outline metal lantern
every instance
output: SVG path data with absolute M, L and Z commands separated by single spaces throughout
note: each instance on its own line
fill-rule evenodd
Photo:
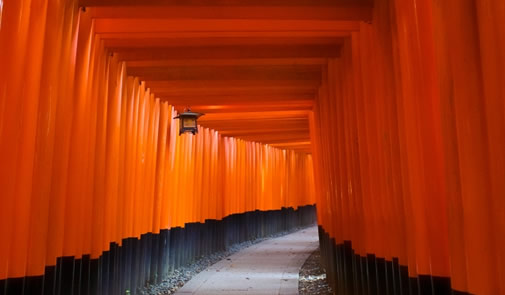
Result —
M 180 114 L 176 117 L 173 119 L 179 119 L 180 124 L 179 125 L 179 135 L 188 132 L 192 133 L 194 136 L 197 132 L 198 134 L 197 119 L 201 116 L 205 114 L 201 113 L 192 112 L 189 108 L 184 111 L 184 112 Z

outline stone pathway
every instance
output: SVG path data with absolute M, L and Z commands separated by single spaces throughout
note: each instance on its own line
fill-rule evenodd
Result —
M 194 277 L 174 294 L 198 294 L 202 295 L 223 294 L 298 294 L 298 288 L 299 270 L 311 253 L 318 248 L 318 238 L 317 227 L 310 227 L 285 236 L 264 241 L 247 248 L 211 266 Z

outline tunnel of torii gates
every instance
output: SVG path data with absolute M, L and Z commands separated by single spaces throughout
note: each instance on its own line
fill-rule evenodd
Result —
M 237 243 L 313 223 L 317 212 L 323 261 L 331 285 L 338 294 L 505 294 L 505 0 L 0 0 L 0 294 L 13 294 L 136 294 L 136 288 L 161 281 L 181 266 Z M 187 106 L 207 114 L 199 120 L 199 134 L 178 134 L 177 114 Z

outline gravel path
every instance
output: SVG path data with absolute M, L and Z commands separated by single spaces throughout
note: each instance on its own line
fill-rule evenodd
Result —
M 325 271 L 322 267 L 321 262 L 320 249 L 314 251 L 306 261 L 300 270 L 299 277 L 299 294 L 304 295 L 329 295 L 333 294 L 332 290 L 328 284 L 326 279 L 326 275 Z
M 226 251 L 216 253 L 199 259 L 191 265 L 185 266 L 178 269 L 171 273 L 168 279 L 164 280 L 161 284 L 155 285 L 150 285 L 137 291 L 137 294 L 144 295 L 160 295 L 173 294 L 193 277 L 210 266 L 243 249 L 272 238 L 283 236 L 301 229 L 302 228 L 295 228 L 289 231 L 283 232 L 263 238 L 238 244 L 232 246 Z

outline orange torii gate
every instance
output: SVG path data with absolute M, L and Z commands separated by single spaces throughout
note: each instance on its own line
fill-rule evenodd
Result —
M 316 202 L 322 249 L 330 282 L 341 294 L 505 294 L 505 132 L 505 25 L 505 3 L 500 0 L 187 0 L 71 0 L 0 0 L 0 238 L 0 294 L 61 294 L 60 289 L 93 294 L 115 294 L 160 278 L 199 255 L 195 250 L 218 251 L 229 244 L 311 222 L 312 206 Z M 178 136 L 175 114 L 187 106 L 205 113 L 197 136 Z M 135 261 L 128 255 L 157 243 L 170 246 L 157 248 Z M 244 223 L 254 224 L 247 236 L 242 233 Z M 126 273 L 125 263 L 138 270 Z M 218 239 L 211 246 L 206 239 Z

